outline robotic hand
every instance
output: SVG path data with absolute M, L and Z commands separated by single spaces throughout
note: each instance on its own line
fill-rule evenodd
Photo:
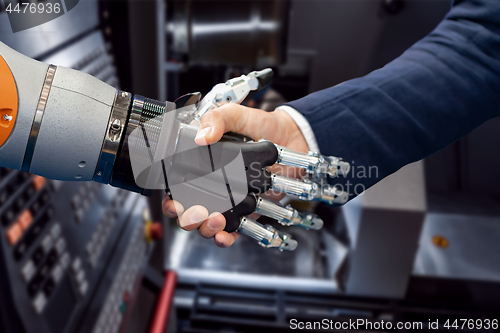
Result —
M 233 79 L 217 85 L 200 101 L 200 93 L 188 94 L 178 99 L 175 106 L 179 112 L 177 118 L 181 123 L 178 133 L 175 152 L 176 157 L 168 161 L 166 178 L 171 185 L 178 186 L 183 181 L 203 178 L 219 169 L 222 170 L 219 181 L 225 185 L 218 193 L 214 185 L 216 176 L 212 176 L 214 182 L 191 182 L 188 186 L 176 191 L 172 191 L 173 186 L 167 187 L 167 192 L 173 199 L 180 200 L 183 206 L 187 203 L 204 205 L 211 211 L 224 211 L 224 201 L 231 201 L 231 206 L 223 214 L 226 219 L 225 231 L 230 232 L 236 231 L 256 239 L 263 247 L 275 247 L 283 251 L 293 251 L 298 243 L 287 234 L 279 231 L 268 225 L 263 226 L 247 216 L 254 212 L 274 219 L 284 226 L 296 225 L 306 229 L 320 230 L 324 222 L 314 213 L 302 213 L 289 206 L 284 207 L 259 195 L 269 190 L 296 196 L 302 200 L 310 201 L 314 200 L 332 204 L 344 204 L 348 199 L 348 194 L 326 183 L 327 177 L 345 176 L 349 171 L 349 164 L 336 157 L 321 155 L 313 152 L 300 153 L 264 140 L 255 143 L 249 138 L 231 133 L 225 134 L 219 142 L 206 147 L 196 147 L 192 145 L 200 120 L 207 111 L 228 103 L 239 103 L 253 90 L 262 90 L 272 81 L 272 70 L 266 69 Z M 268 171 L 268 167 L 275 164 L 294 167 L 304 170 L 306 175 L 299 180 L 287 177 Z M 238 156 L 242 157 L 242 166 L 234 166 Z M 198 199 L 192 187 L 204 194 Z M 219 200 L 226 192 L 230 200 Z M 244 174 L 238 173 L 239 170 L 245 170 Z M 211 188 L 211 192 L 203 189 Z
M 239 103 L 253 90 L 260 90 L 272 81 L 272 71 L 268 69 L 239 77 L 217 85 L 200 102 L 200 93 L 182 96 L 174 103 L 162 102 L 120 91 L 87 74 L 59 66 L 45 64 L 25 57 L 0 42 L 0 166 L 22 170 L 48 178 L 61 180 L 94 181 L 147 195 L 155 189 L 164 189 L 186 209 L 193 205 L 202 205 L 210 212 L 225 212 L 227 232 L 237 231 L 257 239 L 261 245 L 286 250 L 294 250 L 296 243 L 290 236 L 259 224 L 246 215 L 254 212 L 274 218 L 284 225 L 297 225 L 307 229 L 320 229 L 323 223 L 315 214 L 301 213 L 290 207 L 283 207 L 259 196 L 269 189 L 297 196 L 303 200 L 316 200 L 332 204 L 342 204 L 348 200 L 347 194 L 327 184 L 326 177 L 348 174 L 350 165 L 335 157 L 327 157 L 312 153 L 298 153 L 264 140 L 255 142 L 235 134 L 226 134 L 220 142 L 207 146 L 198 146 L 194 141 L 201 117 L 208 111 L 227 103 Z M 301 180 L 288 178 L 266 169 L 275 163 L 305 169 L 307 176 Z

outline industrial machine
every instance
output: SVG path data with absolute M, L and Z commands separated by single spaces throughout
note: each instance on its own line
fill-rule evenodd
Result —
M 1 172 L 2 220 L 3 236 L 1 242 L 2 251 L 1 268 L 3 301 L 1 308 L 3 331 L 10 332 L 22 331 L 31 332 L 117 332 L 125 317 L 140 283 L 140 276 L 151 247 L 144 235 L 145 225 L 150 222 L 148 203 L 142 198 L 126 191 L 109 188 L 93 183 L 58 183 L 20 171 L 12 171 L 2 168 Z
M 230 251 L 218 249 L 194 235 L 171 229 L 169 245 L 165 250 L 165 268 L 177 273 L 177 289 L 174 300 L 177 328 L 183 332 L 234 330 L 244 332 L 252 332 L 271 327 L 273 331 L 289 331 L 289 319 L 294 318 L 310 321 L 326 318 L 344 322 L 351 318 L 421 321 L 449 318 L 495 318 L 500 281 L 499 262 L 495 255 L 500 234 L 497 176 L 498 155 L 494 153 L 499 119 L 493 119 L 459 142 L 435 155 L 404 168 L 340 208 L 332 208 L 319 204 L 314 206 L 289 198 L 293 207 L 315 212 L 325 223 L 320 232 L 305 232 L 299 227 L 286 229 L 300 244 L 292 253 L 265 252 L 243 237 L 233 244 Z M 308 93 L 329 87 L 384 66 L 433 29 L 450 9 L 450 1 L 299 1 L 291 1 L 286 50 L 287 62 L 276 65 L 273 88 L 287 100 L 297 99 Z M 199 58 L 192 62 L 178 56 L 184 47 L 194 51 L 206 39 L 242 40 L 251 25 L 240 15 L 232 23 L 231 6 L 214 4 L 208 9 L 198 2 L 187 5 L 170 0 L 167 34 L 177 33 L 174 40 L 180 42 L 170 47 L 166 59 L 175 59 L 165 67 L 171 78 L 178 75 L 179 86 L 188 91 L 197 91 L 200 83 L 193 79 L 193 73 L 200 77 L 209 70 L 218 78 L 217 59 L 208 56 L 202 69 Z M 194 29 L 197 24 L 207 28 L 205 35 Z M 489 162 L 481 164 L 483 172 L 475 172 L 479 160 Z M 277 226 L 270 219 L 260 218 L 260 222 Z M 226 34 L 215 29 L 223 26 L 227 29 Z M 224 18 L 218 18 L 216 12 L 225 12 Z M 357 171 L 357 164 L 351 164 L 351 170 Z M 237 67 L 230 61 L 229 69 Z
M 118 332 L 132 311 L 145 266 L 153 248 L 152 238 L 158 237 L 158 224 L 152 228 L 151 213 L 146 198 L 134 193 L 93 182 L 65 182 L 51 180 L 22 171 L 1 167 L 0 172 L 0 288 L 0 332 Z M 44 61 L 57 63 L 82 72 L 85 77 L 93 76 L 106 83 L 107 88 L 114 90 L 120 86 L 114 59 L 100 27 L 98 2 L 84 0 L 74 11 L 41 27 L 15 34 L 2 34 L 1 41 L 31 57 Z M 18 83 L 15 87 L 20 97 L 9 98 L 2 93 L 2 102 L 14 103 L 10 106 L 1 105 L 2 119 L 0 125 L 2 131 L 15 123 L 15 133 L 24 131 L 21 121 L 25 103 L 30 103 L 30 97 L 24 98 L 22 91 L 30 90 L 32 82 L 43 82 L 46 72 L 38 78 L 35 72 L 11 69 L 27 80 L 25 87 Z M 2 10 L 0 17 L 0 30 L 10 30 L 6 13 Z M 63 31 L 40 42 L 40 36 L 46 35 L 44 29 Z M 36 99 L 40 98 L 41 86 L 36 91 L 27 93 Z M 11 166 L 15 159 L 8 162 L 6 155 L 2 155 L 2 164 Z M 10 108 L 19 102 L 19 111 L 16 122 L 16 109 Z M 15 53 L 2 43 L 2 49 Z M 82 127 L 77 118 L 73 126 Z M 2 88 L 11 83 L 2 80 Z M 5 64 L 2 51 L 2 67 Z M 35 67 L 40 64 L 32 60 Z

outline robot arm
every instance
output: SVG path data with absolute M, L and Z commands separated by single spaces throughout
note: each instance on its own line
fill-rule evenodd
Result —
M 122 171 L 130 162 L 124 145 L 127 131 L 148 114 L 150 108 L 158 109 L 159 114 L 166 104 L 118 90 L 88 74 L 60 66 L 48 65 L 29 58 L 17 52 L 0 42 L 0 91 L 2 95 L 0 109 L 0 166 L 26 171 L 53 179 L 69 181 L 96 181 L 148 195 L 149 191 L 137 187 Z
M 2 95 L 0 102 L 0 166 L 23 170 L 49 178 L 61 180 L 95 181 L 147 195 L 155 189 L 162 188 L 186 208 L 195 204 L 203 205 L 210 211 L 224 212 L 227 221 L 226 230 L 230 232 L 238 231 L 258 240 L 261 245 L 286 250 L 295 250 L 296 242 L 287 235 L 268 226 L 264 227 L 247 216 L 253 212 L 268 216 L 287 226 L 297 225 L 307 229 L 320 229 L 323 222 L 312 213 L 301 213 L 290 207 L 283 207 L 258 195 L 268 190 L 272 190 L 297 196 L 303 200 L 315 200 L 331 204 L 344 204 L 349 195 L 326 183 L 326 177 L 348 174 L 349 164 L 336 157 L 327 157 L 311 152 L 307 154 L 299 153 L 266 141 L 255 142 L 235 134 L 226 134 L 220 142 L 209 146 L 199 147 L 194 142 L 201 117 L 208 111 L 227 103 L 239 103 L 253 90 L 260 90 L 272 81 L 271 69 L 251 73 L 215 86 L 200 102 L 200 93 L 183 96 L 174 103 L 158 101 L 120 91 L 87 74 L 63 67 L 45 64 L 26 57 L 0 43 L 0 87 Z M 300 168 L 306 171 L 307 176 L 302 179 L 293 179 L 269 172 L 266 168 L 276 163 Z
M 108 124 L 117 99 L 116 89 L 87 74 L 63 67 L 45 64 L 26 57 L 0 43 L 0 62 L 2 66 L 1 78 L 2 86 L 0 103 L 4 103 L 5 91 L 9 94 L 8 98 L 16 101 L 16 105 L 0 106 L 2 123 L 0 130 L 4 139 L 0 144 L 0 161 L 2 166 L 31 172 L 49 178 L 63 180 L 94 180 L 95 171 L 100 161 L 103 140 L 108 130 Z M 6 89 L 6 85 L 14 88 Z

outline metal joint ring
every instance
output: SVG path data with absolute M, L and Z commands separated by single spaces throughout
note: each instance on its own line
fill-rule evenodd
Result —
M 35 148 L 37 139 L 40 129 L 47 102 L 57 67 L 57 66 L 51 64 L 48 67 L 44 82 L 37 106 L 36 110 L 35 115 L 29 137 L 21 170 L 25 171 L 29 171 Z
M 113 168 L 119 148 L 121 142 L 124 136 L 126 122 L 129 114 L 129 110 L 132 99 L 132 94 L 130 93 L 118 90 L 112 107 L 110 116 L 100 155 L 94 175 L 93 180 L 100 183 L 109 184 Z

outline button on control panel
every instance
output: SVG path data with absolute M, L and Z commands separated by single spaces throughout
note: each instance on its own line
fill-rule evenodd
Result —
M 109 208 L 104 213 L 90 239 L 85 247 L 86 253 L 91 266 L 95 267 L 101 257 L 103 251 L 111 234 L 114 229 L 117 220 L 120 214 L 120 207 L 125 201 L 128 195 L 126 191 L 122 191 L 115 197 L 114 197 Z
M 133 284 L 139 276 L 147 245 L 143 236 L 144 225 L 140 215 L 133 213 L 138 205 L 145 206 L 145 199 L 138 195 L 98 183 L 74 182 L 56 182 L 24 172 L 0 168 L 0 262 L 1 270 L 7 272 L 6 280 L 8 288 L 15 291 L 16 298 L 7 295 L 0 285 L 3 302 L 16 311 L 27 333 L 73 332 L 78 333 L 92 331 L 105 310 L 113 320 L 109 322 L 113 331 L 104 330 L 104 332 L 116 332 L 115 328 L 121 325 L 133 292 Z M 102 289 L 105 296 L 98 303 L 94 298 L 96 291 Z M 131 234 L 138 239 L 144 243 L 132 241 Z M 88 323 L 86 330 L 80 327 L 81 323 Z M 94 310 L 88 311 L 90 305 Z
M 75 221 L 80 224 L 83 220 L 92 203 L 96 197 L 98 190 L 100 186 L 98 183 L 89 182 L 85 182 L 74 195 L 71 200 L 71 207 L 73 208 Z
M 113 333 L 118 332 L 120 325 L 125 314 L 130 300 L 130 296 L 134 291 L 134 286 L 142 264 L 142 259 L 146 253 L 147 243 L 144 236 L 142 224 L 136 222 L 136 227 L 132 234 L 130 243 L 122 259 L 114 281 L 106 297 L 102 311 L 94 328 L 93 333 Z

